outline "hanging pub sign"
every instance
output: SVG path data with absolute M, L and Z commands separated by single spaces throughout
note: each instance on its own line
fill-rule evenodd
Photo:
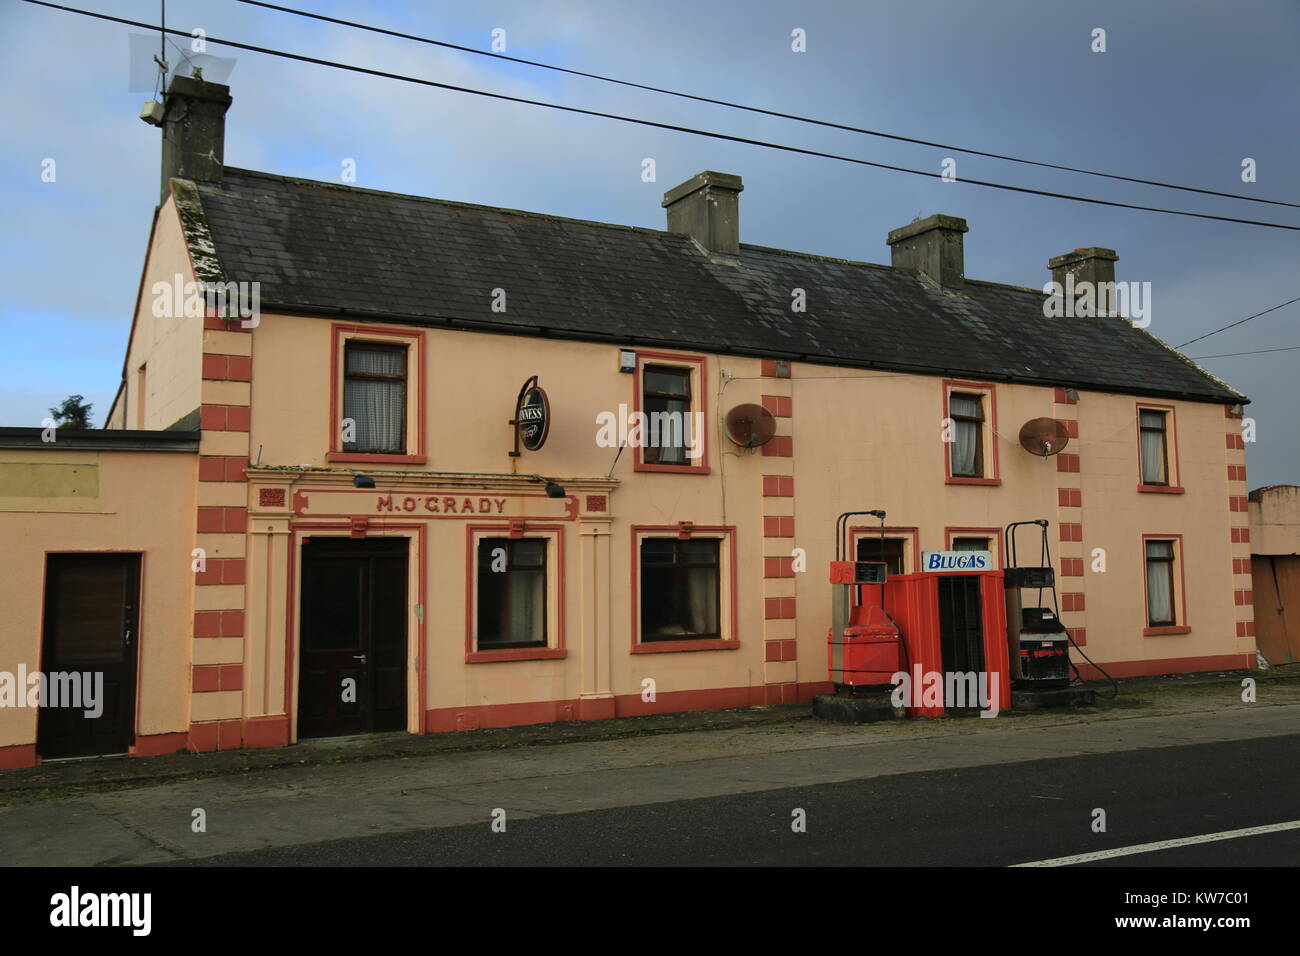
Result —
M 515 418 L 509 423 L 515 428 L 515 450 L 510 453 L 512 457 L 520 457 L 520 444 L 529 451 L 536 451 L 543 447 L 549 432 L 550 416 L 549 400 L 544 390 L 537 383 L 539 378 L 534 375 L 525 382 L 519 393 L 517 400 Z

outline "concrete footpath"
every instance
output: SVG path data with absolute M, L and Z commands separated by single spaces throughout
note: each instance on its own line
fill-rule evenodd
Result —
M 148 864 L 359 836 L 490 822 L 493 809 L 502 808 L 514 819 L 872 778 L 879 776 L 1300 733 L 1300 675 L 1257 673 L 1257 701 L 1244 703 L 1239 673 L 1125 682 L 1119 698 L 1076 711 L 922 720 L 851 726 L 816 722 L 804 706 L 632 720 L 416 738 L 405 735 L 318 742 L 277 751 L 69 762 L 0 774 L 0 865 L 105 865 Z M 201 809 L 207 832 L 194 832 L 191 824 Z

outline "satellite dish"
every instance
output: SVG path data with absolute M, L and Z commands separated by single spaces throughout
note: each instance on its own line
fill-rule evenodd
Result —
M 1065 424 L 1057 419 L 1043 417 L 1028 421 L 1020 428 L 1019 441 L 1023 448 L 1035 456 L 1046 457 L 1057 454 L 1065 448 L 1069 440 Z
M 741 447 L 752 448 L 764 445 L 775 435 L 776 421 L 772 413 L 761 405 L 749 403 L 735 406 L 725 416 L 725 430 L 731 441 Z

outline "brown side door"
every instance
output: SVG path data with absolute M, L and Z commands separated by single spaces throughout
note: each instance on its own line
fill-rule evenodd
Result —
M 405 729 L 406 723 L 407 539 L 347 539 L 311 538 L 303 545 L 298 722 L 298 737 L 338 736 Z
M 42 758 L 52 758 L 124 753 L 134 741 L 140 582 L 140 554 L 59 554 L 47 556 L 41 669 L 50 685 L 38 717 L 37 750 Z M 68 690 L 79 686 L 80 701 L 54 699 L 54 685 Z
M 1253 555 L 1252 562 L 1255 625 L 1257 645 L 1267 660 L 1275 666 L 1300 661 L 1300 556 L 1289 555 Z

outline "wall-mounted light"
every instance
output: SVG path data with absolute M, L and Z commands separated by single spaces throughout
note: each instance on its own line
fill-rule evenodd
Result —
M 552 482 L 548 482 L 545 489 L 546 495 L 550 498 L 562 498 L 566 497 L 566 490 L 561 486 Z
M 632 373 L 636 368 L 636 353 L 631 350 L 620 350 L 619 355 L 619 371 L 623 373 Z
M 376 487 L 374 479 L 370 476 L 359 474 L 354 474 L 354 487 L 361 489 L 373 489 Z

